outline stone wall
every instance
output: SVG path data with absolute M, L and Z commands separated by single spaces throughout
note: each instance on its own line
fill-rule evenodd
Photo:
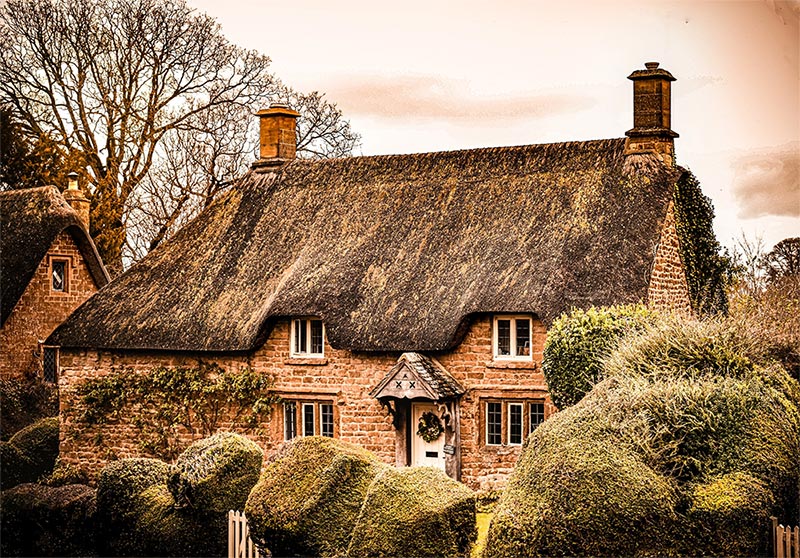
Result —
M 213 361 L 230 370 L 247 366 L 275 377 L 275 391 L 285 400 L 333 402 L 334 408 L 334 436 L 358 444 L 375 453 L 388 464 L 396 461 L 396 432 L 389 414 L 369 393 L 396 363 L 399 353 L 370 354 L 334 349 L 326 342 L 323 359 L 297 359 L 290 356 L 288 320 L 276 323 L 263 347 L 247 355 L 213 355 L 142 352 L 118 352 L 62 349 L 60 378 L 62 423 L 61 458 L 79 464 L 95 474 L 110 459 L 143 455 L 138 445 L 136 429 L 128 422 L 106 425 L 94 432 L 75 438 L 74 420 L 79 408 L 73 391 L 80 382 L 114 370 L 128 369 L 133 373 L 147 372 L 156 366 L 193 366 L 200 360 Z M 546 386 L 540 365 L 546 330 L 540 321 L 534 320 L 532 335 L 533 361 L 528 363 L 510 362 L 493 362 L 491 320 L 488 316 L 480 316 L 473 321 L 462 343 L 453 351 L 430 355 L 437 359 L 467 391 L 460 401 L 460 428 L 461 480 L 474 488 L 487 489 L 501 487 L 517 460 L 522 446 L 486 446 L 484 438 L 485 401 L 532 400 L 544 401 L 546 416 L 556 411 L 546 396 Z M 259 434 L 249 433 L 270 455 L 283 443 L 283 411 L 278 404 Z M 95 446 L 93 440 L 103 439 L 102 447 Z M 193 438 L 186 432 L 185 443 Z
M 674 203 L 671 201 L 662 230 L 659 244 L 657 248 L 650 279 L 647 302 L 649 307 L 668 312 L 674 312 L 683 316 L 691 316 L 692 312 L 687 280 L 680 253 L 680 247 L 675 220 Z
M 39 341 L 44 339 L 82 303 L 98 290 L 78 248 L 70 234 L 63 230 L 53 243 L 47 254 L 40 263 L 32 279 L 4 325 L 0 330 L 0 376 L 6 378 L 15 376 L 31 370 L 40 370 L 41 366 Z M 50 263 L 52 259 L 67 260 L 67 284 L 65 292 L 52 291 Z

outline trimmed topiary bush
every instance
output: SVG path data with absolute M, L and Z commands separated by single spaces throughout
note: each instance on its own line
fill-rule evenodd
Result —
M 491 525 L 484 556 L 553 555 L 752 555 L 768 553 L 768 516 L 777 512 L 791 523 L 800 518 L 800 385 L 781 368 L 765 358 L 758 345 L 742 333 L 721 323 L 664 322 L 642 336 L 625 341 L 605 363 L 603 380 L 581 402 L 554 416 L 530 435 Z
M 556 319 L 549 330 L 544 348 L 542 368 L 553 403 L 561 410 L 578 402 L 602 377 L 602 361 L 626 334 L 641 332 L 656 321 L 656 314 L 642 305 L 627 305 L 599 308 L 593 307 L 586 310 L 575 310 Z
M 465 486 L 449 478 L 443 471 L 427 467 L 401 468 L 387 468 L 375 479 L 369 490 L 354 530 L 348 552 L 352 556 L 467 556 L 477 537 L 476 524 L 476 503 L 475 494 Z
M 43 476 L 52 472 L 59 452 L 59 420 L 57 416 L 43 419 L 20 430 L 7 442 L 0 443 L 0 450 L 2 457 L 2 477 L 0 481 L 4 490 L 22 483 L 36 482 Z
M 245 509 L 252 538 L 263 548 L 268 548 L 275 556 L 304 555 L 328 556 L 345 554 L 350 542 L 351 535 L 370 485 L 376 476 L 388 466 L 380 462 L 376 456 L 357 446 L 326 437 L 302 437 L 287 443 L 270 461 L 248 499 Z
M 96 554 L 94 543 L 95 493 L 90 487 L 83 485 L 70 485 L 59 487 L 50 487 L 34 484 L 23 484 L 2 493 L 0 500 L 2 511 L 2 531 L 0 535 L 0 553 L 4 556 L 91 556 Z

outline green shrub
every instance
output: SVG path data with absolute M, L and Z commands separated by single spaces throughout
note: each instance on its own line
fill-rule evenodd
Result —
M 89 484 L 89 477 L 85 469 L 80 466 L 77 466 L 71 463 L 63 462 L 60 457 L 56 459 L 56 463 L 51 474 L 41 480 L 40 483 L 54 487 L 72 484 Z
M 23 484 L 2 493 L 0 500 L 2 511 L 2 531 L 0 535 L 0 553 L 4 556 L 90 556 L 96 554 L 94 543 L 95 493 L 86 485 L 69 485 L 61 487 L 50 487 L 34 484 Z
M 642 337 L 626 340 L 605 363 L 604 379 L 583 400 L 549 420 L 530 436 L 491 524 L 485 556 L 538 555 L 681 555 L 750 555 L 768 552 L 766 518 L 778 509 L 783 517 L 798 518 L 800 491 L 800 386 L 780 367 L 765 361 L 758 345 L 741 332 L 722 323 L 670 322 L 657 326 Z
M 36 372 L 30 372 L 17 376 L 0 379 L 0 439 L 7 440 L 21 429 L 43 418 L 55 416 L 59 414 L 58 389 L 55 384 L 44 382 Z
M 258 480 L 264 453 L 255 442 L 234 433 L 219 433 L 191 445 L 178 458 L 168 484 L 176 502 L 184 502 L 195 510 L 201 510 L 205 513 L 226 513 L 230 510 L 242 509 L 251 490 Z
M 304 437 L 289 442 L 270 461 L 248 499 L 245 509 L 252 537 L 261 547 L 269 549 L 276 556 L 303 555 L 329 556 L 342 554 L 347 550 L 351 536 L 369 487 L 375 477 L 389 466 L 382 463 L 372 454 L 357 446 L 326 437 Z
M 20 430 L 7 442 L 0 442 L 0 454 L 2 458 L 2 477 L 0 483 L 3 489 L 7 489 L 22 483 L 36 482 L 43 476 L 52 472 L 59 452 L 59 420 L 57 416 L 43 419 Z
M 654 313 L 641 305 L 598 308 L 593 307 L 587 310 L 575 310 L 558 318 L 549 329 L 544 349 L 542 366 L 552 401 L 560 410 L 577 403 L 601 379 L 603 359 L 615 348 L 619 340 L 626 334 L 643 331 L 657 319 Z
M 474 493 L 463 485 L 449 478 L 440 470 L 426 467 L 402 468 L 385 468 L 371 485 L 354 530 L 348 552 L 349 556 L 467 556 L 477 536 L 476 525 L 476 502 Z

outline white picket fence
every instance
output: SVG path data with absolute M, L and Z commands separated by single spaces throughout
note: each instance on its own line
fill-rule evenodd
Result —
M 265 558 L 250 538 L 247 520 L 244 513 L 231 510 L 228 515 L 228 558 Z
M 774 558 L 800 558 L 800 526 L 791 527 L 778 524 L 777 517 L 771 517 L 773 528 L 773 532 Z

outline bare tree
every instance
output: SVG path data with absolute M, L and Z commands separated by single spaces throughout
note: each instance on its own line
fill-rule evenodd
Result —
M 170 134 L 191 130 L 200 115 L 217 107 L 235 105 L 248 106 L 262 94 L 265 85 L 274 92 L 280 87 L 268 70 L 269 58 L 256 52 L 245 50 L 226 42 L 213 18 L 193 12 L 182 0 L 8 0 L 0 9 L 0 101 L 11 105 L 34 136 L 52 138 L 71 153 L 78 153 L 86 165 L 84 176 L 92 202 L 92 234 L 108 266 L 117 273 L 122 269 L 122 248 L 126 238 L 125 221 L 130 197 L 146 181 L 164 140 Z
M 783 277 L 800 275 L 800 237 L 794 237 L 785 239 L 777 243 L 771 251 L 764 256 L 763 261 L 763 267 L 769 281 L 773 282 Z

